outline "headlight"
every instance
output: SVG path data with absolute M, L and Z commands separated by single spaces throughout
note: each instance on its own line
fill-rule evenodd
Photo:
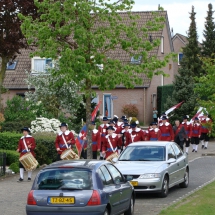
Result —
M 140 176 L 139 178 L 142 179 L 147 179 L 156 178 L 160 178 L 161 176 L 161 174 L 157 173 L 155 173 L 151 174 L 153 173 L 150 173 L 141 175 Z

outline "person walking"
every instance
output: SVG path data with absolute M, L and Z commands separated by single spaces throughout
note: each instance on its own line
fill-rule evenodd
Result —
M 192 127 L 191 139 L 191 143 L 193 148 L 192 152 L 197 152 L 200 138 L 201 134 L 201 124 L 200 126 L 198 117 L 195 117 Z

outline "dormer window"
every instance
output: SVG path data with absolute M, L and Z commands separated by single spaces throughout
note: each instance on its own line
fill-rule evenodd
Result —
M 132 56 L 131 58 L 131 62 L 129 63 L 134 64 L 141 64 L 142 58 L 142 56 L 140 55 L 138 56 Z
M 48 58 L 33 57 L 32 60 L 31 68 L 32 72 L 32 73 L 36 73 L 45 72 L 47 71 L 47 68 L 52 68 L 53 66 L 53 64 L 52 59 Z

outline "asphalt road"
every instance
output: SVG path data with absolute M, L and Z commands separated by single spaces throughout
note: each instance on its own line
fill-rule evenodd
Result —
M 167 198 L 160 198 L 155 194 L 137 194 L 136 202 L 135 207 L 135 215 L 156 215 L 164 208 L 169 204 L 173 203 L 176 200 L 197 188 L 215 177 L 215 167 L 214 169 L 215 161 L 215 156 L 213 157 L 204 157 L 196 158 L 194 161 L 190 162 L 190 184 L 188 188 L 183 189 L 176 186 L 171 189 Z M 26 182 L 27 176 L 25 174 L 25 182 L 21 183 L 16 182 L 19 177 L 18 173 L 17 175 L 11 176 L 4 179 L 0 179 L 0 215 L 25 215 L 25 206 L 28 192 L 31 188 L 32 182 Z M 36 172 L 33 173 L 33 179 L 35 176 Z

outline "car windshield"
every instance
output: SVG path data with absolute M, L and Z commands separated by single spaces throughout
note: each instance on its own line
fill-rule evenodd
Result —
M 36 190 L 91 190 L 92 188 L 92 172 L 88 170 L 79 168 L 58 168 L 54 169 L 48 169 L 40 173 L 36 181 L 36 184 L 34 188 Z
M 124 150 L 119 158 L 119 161 L 165 161 L 165 147 L 161 146 L 129 146 Z

